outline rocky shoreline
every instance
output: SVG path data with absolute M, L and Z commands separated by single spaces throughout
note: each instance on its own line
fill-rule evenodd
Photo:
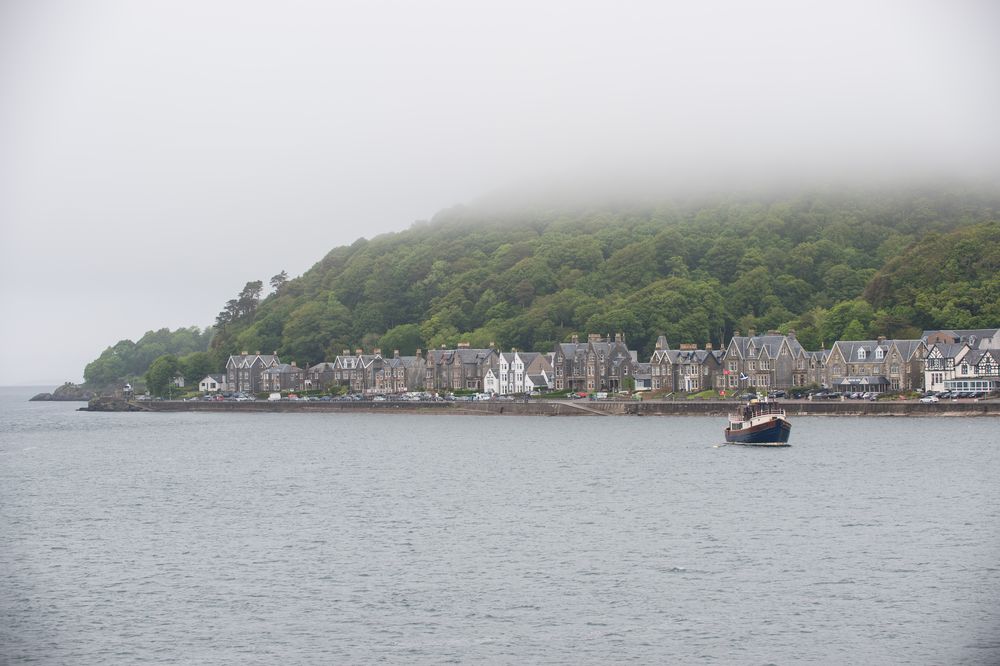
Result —
M 98 396 L 95 392 L 70 382 L 67 382 L 50 393 L 48 392 L 39 393 L 28 400 L 30 401 L 89 401 Z

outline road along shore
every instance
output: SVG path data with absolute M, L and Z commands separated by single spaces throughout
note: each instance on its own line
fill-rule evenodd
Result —
M 104 412 L 204 412 L 227 413 L 343 413 L 347 412 L 543 416 L 724 416 L 735 410 L 741 403 L 734 401 L 641 401 L 533 400 L 527 402 L 493 401 L 331 401 L 265 401 L 243 402 L 217 401 L 125 401 L 120 398 L 94 398 L 81 411 Z M 912 401 L 846 401 L 842 402 L 780 401 L 789 416 L 1000 416 L 1000 400 L 923 403 Z

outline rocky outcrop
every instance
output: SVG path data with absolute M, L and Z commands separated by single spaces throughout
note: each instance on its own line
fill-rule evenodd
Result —
M 99 396 L 90 400 L 86 408 L 81 408 L 80 411 L 103 412 L 145 411 L 149 411 L 146 407 L 137 403 L 127 401 L 121 398 L 108 396 Z
M 29 401 L 88 401 L 97 396 L 95 392 L 70 382 L 67 382 L 50 393 L 40 393 L 32 397 Z

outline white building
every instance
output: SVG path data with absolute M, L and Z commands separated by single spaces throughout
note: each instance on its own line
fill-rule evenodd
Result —
M 208 375 L 199 381 L 199 391 L 204 393 L 225 391 L 224 380 L 224 375 Z

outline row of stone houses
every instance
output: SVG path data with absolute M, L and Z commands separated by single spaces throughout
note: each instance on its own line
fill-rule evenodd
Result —
M 605 337 L 595 334 L 589 335 L 586 343 L 581 343 L 577 335 L 573 335 L 570 342 L 556 344 L 552 357 L 553 386 L 557 390 L 569 390 L 585 392 L 598 391 L 618 391 L 627 387 L 629 376 L 634 382 L 637 374 L 642 374 L 642 369 L 637 360 L 637 353 L 626 346 L 624 333 Z
M 710 389 L 721 391 L 756 391 L 789 390 L 811 386 L 818 386 L 840 391 L 869 391 L 914 390 L 923 385 L 922 364 L 927 346 L 920 340 L 892 340 L 838 341 L 830 350 L 806 351 L 791 332 L 785 336 L 772 330 L 760 336 L 751 330 L 747 336 L 736 333 L 725 350 L 713 350 L 710 345 L 702 351 L 685 344 L 678 350 L 670 350 L 661 338 L 651 360 L 652 386 L 656 390 L 695 392 Z
M 547 355 L 533 352 L 500 353 L 496 348 L 474 349 L 462 343 L 455 349 L 430 350 L 424 355 L 420 349 L 412 356 L 401 356 L 397 349 L 391 357 L 383 357 L 379 348 L 367 354 L 358 348 L 353 354 L 346 349 L 331 362 L 325 362 L 306 368 L 280 362 L 276 354 L 244 354 L 231 356 L 227 362 L 225 381 L 218 386 L 220 390 L 250 393 L 325 389 L 335 386 L 345 386 L 351 393 L 368 394 L 394 394 L 423 390 L 446 391 L 464 390 L 485 391 L 502 395 L 551 389 L 552 368 Z
M 548 389 L 595 392 L 631 389 L 665 392 L 736 391 L 765 391 L 815 386 L 844 391 L 948 390 L 1000 390 L 1000 329 L 971 330 L 928 331 L 918 340 L 894 340 L 881 337 L 873 340 L 837 341 L 829 350 L 806 351 L 791 330 L 787 335 L 772 331 L 759 335 L 751 329 L 745 337 L 737 331 L 724 350 L 685 344 L 673 350 L 662 335 L 648 363 L 638 362 L 636 351 L 628 349 L 623 333 L 605 336 L 591 334 L 584 343 L 575 334 L 568 343 L 558 343 L 551 353 L 512 351 L 504 354 L 494 347 L 477 349 L 461 343 L 455 349 L 417 350 L 414 356 L 382 356 L 380 349 L 345 351 L 333 360 L 306 368 L 280 362 L 276 354 L 242 354 L 229 357 L 219 389 L 249 393 L 322 389 L 341 385 L 358 394 L 397 394 L 409 391 L 443 391 L 468 390 L 505 395 Z

